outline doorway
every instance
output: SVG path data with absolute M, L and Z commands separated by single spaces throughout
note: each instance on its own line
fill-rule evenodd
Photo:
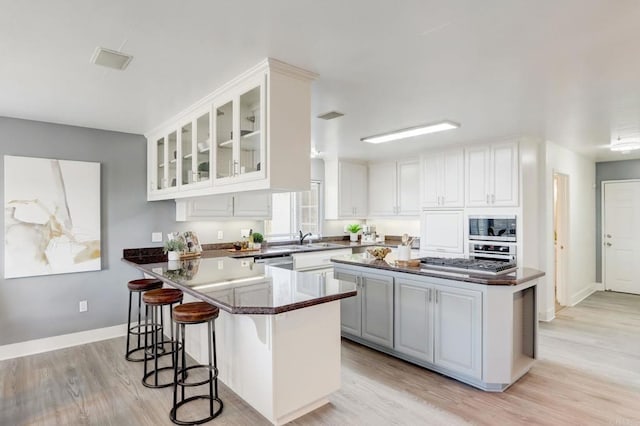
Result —
M 603 216 L 602 220 L 603 260 L 603 274 L 605 290 L 628 293 L 640 294 L 640 181 L 632 180 L 630 181 L 612 181 L 603 183 Z
M 553 210 L 554 244 L 554 277 L 555 313 L 564 308 L 568 303 L 566 299 L 568 282 L 567 281 L 568 259 L 569 211 L 569 176 L 561 173 L 554 173 L 553 178 Z

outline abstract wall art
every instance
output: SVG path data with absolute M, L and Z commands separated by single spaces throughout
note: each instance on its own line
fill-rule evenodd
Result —
M 100 163 L 12 156 L 4 155 L 4 195 L 5 213 L 4 278 L 11 278 L 101 270 L 100 212 Z

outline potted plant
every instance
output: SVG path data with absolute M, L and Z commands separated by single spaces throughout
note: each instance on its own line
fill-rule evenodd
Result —
M 358 234 L 362 229 L 361 225 L 359 224 L 351 224 L 346 227 L 348 233 L 349 231 L 350 235 L 350 241 L 353 242 L 357 242 L 358 240 Z
M 164 251 L 167 255 L 169 260 L 179 260 L 181 252 L 183 252 L 185 248 L 185 242 L 179 239 L 170 239 L 165 242 L 164 247 Z
M 254 249 L 261 249 L 261 245 L 264 240 L 264 238 L 262 234 L 257 232 L 253 232 L 252 237 L 253 235 L 253 239 Z

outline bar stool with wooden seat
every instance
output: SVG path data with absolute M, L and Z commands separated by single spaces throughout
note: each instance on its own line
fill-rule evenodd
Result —
M 157 289 L 145 292 L 142 297 L 143 301 L 146 305 L 146 327 L 149 331 L 145 336 L 145 345 L 146 349 L 145 353 L 150 356 L 145 356 L 144 361 L 144 371 L 142 382 L 144 386 L 154 388 L 170 387 L 173 383 L 173 377 L 171 374 L 171 381 L 167 380 L 163 383 L 159 383 L 158 378 L 158 374 L 162 371 L 174 369 L 174 359 L 173 354 L 177 352 L 178 348 L 178 342 L 174 339 L 174 335 L 172 323 L 173 317 L 173 305 L 182 303 L 183 295 L 182 290 L 166 288 L 164 289 Z M 169 307 L 171 319 L 170 330 L 171 335 L 170 340 L 165 340 L 164 329 L 164 318 L 163 309 L 166 305 Z M 171 366 L 159 367 L 159 358 L 172 353 Z M 149 370 L 148 364 L 153 359 L 153 369 Z M 167 350 L 166 345 L 171 345 L 171 349 Z M 148 380 L 153 376 L 153 384 Z M 148 341 L 149 333 L 151 336 L 151 342 Z M 151 314 L 148 313 L 151 307 Z
M 142 303 L 142 293 L 146 291 L 162 288 L 163 282 L 157 279 L 137 279 L 128 282 L 129 296 L 128 329 L 126 342 L 125 359 L 134 362 L 142 362 L 146 356 L 138 357 L 134 357 L 133 354 L 144 349 L 145 347 L 141 345 L 141 336 L 146 333 L 146 327 L 141 323 Z M 131 327 L 132 307 L 132 297 L 134 293 L 138 293 L 137 325 Z M 131 335 L 137 336 L 137 346 L 132 349 L 130 347 Z M 142 331 L 143 327 L 145 331 Z
M 216 354 L 215 331 L 215 321 L 219 313 L 219 308 L 204 302 L 193 302 L 176 306 L 173 310 L 173 319 L 176 324 L 176 340 L 181 341 L 182 359 L 180 366 L 180 349 L 175 353 L 174 366 L 174 378 L 173 407 L 170 412 L 170 418 L 177 425 L 194 425 L 207 422 L 215 418 L 222 412 L 223 404 L 218 395 L 218 374 Z M 208 323 L 208 334 L 211 338 L 208 347 L 208 364 L 186 365 L 185 346 L 185 325 Z M 209 400 L 209 416 L 198 420 L 179 420 L 177 410 L 186 404 L 199 399 Z M 208 370 L 208 378 L 198 382 L 186 383 L 187 371 L 199 368 Z M 209 384 L 209 394 L 195 395 L 185 399 L 185 387 L 194 387 Z M 178 402 L 178 387 L 181 387 L 181 400 Z

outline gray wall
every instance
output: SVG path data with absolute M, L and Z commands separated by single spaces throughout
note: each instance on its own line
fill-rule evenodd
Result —
M 602 189 L 601 186 L 602 181 L 632 179 L 640 179 L 640 160 L 625 160 L 623 161 L 601 162 L 596 164 L 596 282 L 602 282 L 602 231 L 601 226 L 602 218 L 601 193 Z
M 0 345 L 111 326 L 126 322 L 127 298 L 126 281 L 140 277 L 138 271 L 120 261 L 123 248 L 150 246 L 150 232 L 172 230 L 175 226 L 175 207 L 172 201 L 146 202 L 146 142 L 143 136 L 0 117 L 0 154 L 101 162 L 102 271 L 11 279 L 0 278 Z M 78 313 L 79 300 L 88 300 L 88 313 Z M 1 277 L 4 276 L 4 244 L 0 244 Z M 0 185 L 1 198 L 4 206 L 4 185 Z M 0 164 L 0 176 L 4 176 L 4 160 Z

